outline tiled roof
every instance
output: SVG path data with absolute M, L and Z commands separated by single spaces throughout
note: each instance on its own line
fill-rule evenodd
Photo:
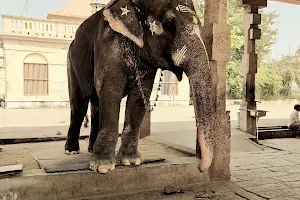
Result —
M 74 17 L 85 18 L 89 17 L 92 13 L 92 10 L 90 5 L 91 1 L 92 0 L 71 0 L 63 6 L 49 13 L 48 16 L 51 15 L 65 16 Z

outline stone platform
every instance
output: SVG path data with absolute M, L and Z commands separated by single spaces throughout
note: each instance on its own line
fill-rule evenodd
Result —
M 89 197 L 101 195 L 106 195 L 138 192 L 148 190 L 156 190 L 168 187 L 179 186 L 208 182 L 209 178 L 208 174 L 202 174 L 197 170 L 198 159 L 194 157 L 189 157 L 184 154 L 171 149 L 165 145 L 155 143 L 146 139 L 141 139 L 139 149 L 145 160 L 153 159 L 164 158 L 164 162 L 144 164 L 138 167 L 118 167 L 113 171 L 105 175 L 101 175 L 88 170 L 58 173 L 47 173 L 43 170 L 41 165 L 51 161 L 67 159 L 64 154 L 64 141 L 39 143 L 4 145 L 0 154 L 1 166 L 20 164 L 24 165 L 23 172 L 14 176 L 0 176 L 0 199 L 39 199 L 43 196 L 43 199 L 71 199 Z M 88 162 L 89 155 L 87 151 L 88 140 L 80 140 L 81 152 L 80 159 L 84 158 Z M 37 160 L 42 161 L 38 163 Z
M 227 182 L 220 182 L 210 183 L 210 173 L 200 173 L 197 168 L 199 159 L 177 151 L 165 145 L 161 144 L 145 139 L 140 139 L 139 150 L 145 159 L 154 159 L 164 158 L 165 162 L 159 162 L 144 164 L 138 167 L 118 167 L 113 171 L 105 175 L 98 174 L 89 170 L 85 170 L 55 173 L 46 173 L 36 160 L 52 161 L 58 158 L 63 160 L 64 156 L 63 151 L 64 141 L 7 145 L 2 145 L 3 149 L 0 155 L 0 166 L 22 164 L 24 172 L 13 175 L 7 176 L 0 175 L 0 199 L 14 200 L 19 199 L 27 199 L 25 200 L 38 199 L 50 200 L 57 199 L 83 199 L 87 200 L 102 199 L 171 199 L 199 199 L 203 198 L 218 199 L 257 199 L 254 195 Z M 86 159 L 89 155 L 86 149 L 88 144 L 86 140 L 80 141 L 82 155 Z

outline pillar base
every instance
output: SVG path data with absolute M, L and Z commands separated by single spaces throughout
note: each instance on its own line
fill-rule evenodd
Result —
M 255 110 L 256 108 L 256 102 L 255 105 L 250 106 L 249 103 L 245 102 L 243 102 L 240 107 L 240 129 L 245 132 L 254 135 L 256 135 L 256 118 L 251 116 L 250 117 L 250 112 L 247 110 L 251 109 Z

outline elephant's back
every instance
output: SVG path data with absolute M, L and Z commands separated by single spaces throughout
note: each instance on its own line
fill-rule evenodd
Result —
M 104 21 L 103 10 L 101 10 L 92 15 L 88 18 L 81 24 L 77 30 L 75 35 L 75 39 L 77 38 L 82 39 L 82 37 L 85 37 L 87 39 L 96 39 L 98 33 L 100 28 L 104 25 Z
M 99 11 L 84 21 L 79 27 L 76 32 L 75 37 L 70 46 L 68 54 L 69 64 L 68 62 L 68 67 L 72 68 L 76 81 L 79 85 L 81 90 L 81 94 L 86 97 L 88 97 L 92 94 L 94 86 L 93 82 L 94 78 L 94 46 L 95 42 L 98 38 L 97 37 L 100 28 L 104 22 L 103 17 L 102 11 Z

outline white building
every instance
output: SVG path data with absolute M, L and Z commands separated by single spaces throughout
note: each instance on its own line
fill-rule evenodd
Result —
M 94 12 L 102 7 L 106 0 L 101 4 L 95 0 L 90 3 L 88 0 L 70 0 L 66 5 L 48 14 L 47 19 L 38 19 L 6 15 L 2 15 L 3 21 L 3 31 L 0 35 L 0 98 L 5 99 L 6 104 L 6 108 L 24 108 L 62 106 L 68 105 L 68 92 L 66 62 L 67 52 L 70 44 L 79 25 Z M 172 74 L 164 72 L 162 90 L 158 92 L 160 101 L 156 104 L 166 104 L 170 105 L 177 104 L 189 104 L 189 85 L 186 75 L 179 84 Z M 156 98 L 157 90 L 157 83 L 152 94 L 152 99 Z M 156 84 L 161 77 L 157 76 Z

